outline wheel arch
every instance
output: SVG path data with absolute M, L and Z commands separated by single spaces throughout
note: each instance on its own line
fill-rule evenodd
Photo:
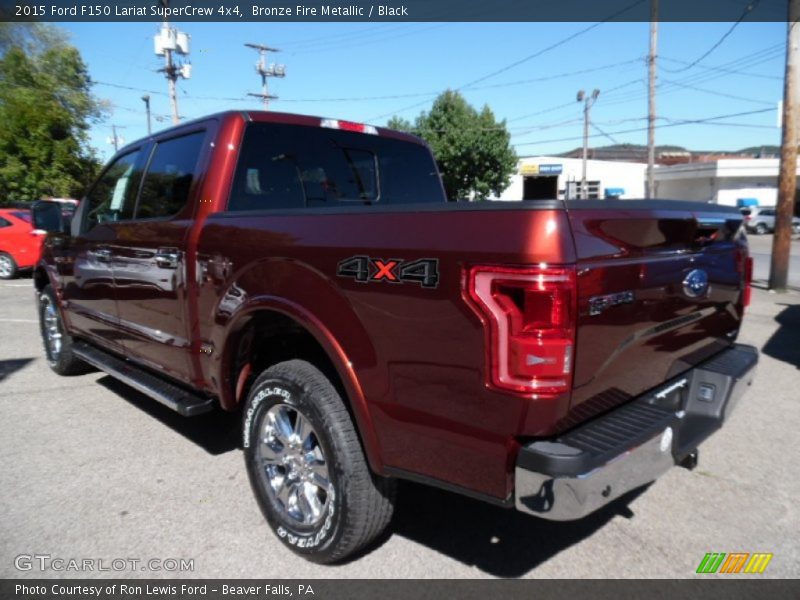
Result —
M 272 364 L 292 359 L 306 360 L 318 368 L 328 377 L 341 396 L 351 414 L 365 454 L 373 471 L 383 474 L 383 461 L 364 392 L 349 355 L 337 338 L 318 318 L 299 305 L 283 297 L 265 295 L 252 298 L 237 313 L 226 328 L 225 342 L 220 358 L 220 404 L 227 410 L 233 410 L 240 406 L 258 374 Z

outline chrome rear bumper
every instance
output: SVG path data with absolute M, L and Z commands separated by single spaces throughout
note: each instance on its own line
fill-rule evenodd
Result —
M 605 415 L 550 441 L 535 441 L 520 449 L 515 470 L 515 505 L 518 510 L 550 520 L 574 520 L 584 517 L 629 491 L 655 480 L 695 451 L 700 443 L 721 427 L 752 381 L 758 358 L 757 350 L 751 346 L 736 345 L 700 365 Z

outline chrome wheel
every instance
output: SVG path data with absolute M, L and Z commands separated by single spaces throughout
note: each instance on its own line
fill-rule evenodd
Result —
M 303 526 L 314 526 L 324 518 L 333 496 L 327 461 L 318 437 L 309 420 L 295 407 L 285 404 L 278 404 L 271 407 L 261 421 L 256 452 L 259 472 L 268 492 L 288 518 Z
M 53 361 L 57 361 L 62 347 L 62 335 L 60 330 L 58 313 L 56 308 L 50 298 L 46 295 L 42 295 L 41 299 L 42 307 L 43 333 L 44 335 L 46 348 L 49 360 Z
M 0 255 L 0 278 L 10 278 L 13 273 L 14 269 L 14 265 L 11 261 L 11 258 L 5 255 Z

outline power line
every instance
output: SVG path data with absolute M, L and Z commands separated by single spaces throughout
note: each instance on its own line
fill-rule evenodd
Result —
M 647 0 L 637 0 L 631 4 L 601 20 L 523 58 L 455 88 L 456 91 L 460 91 L 510 70 L 516 67 L 555 49 L 593 30 L 611 20 L 618 17 Z M 367 119 L 368 122 L 374 121 L 380 119 L 426 104 L 428 101 L 422 101 L 402 108 Z
M 772 106 L 774 102 L 765 101 L 727 93 L 703 88 L 686 84 L 676 81 L 665 80 L 665 83 L 683 88 L 718 96 L 736 100 Z
M 772 108 L 770 109 L 762 109 L 730 114 L 691 120 L 677 120 L 661 125 L 656 125 L 656 128 L 663 128 L 695 124 L 708 124 L 712 122 L 724 119 L 763 113 L 776 110 Z M 540 140 L 532 142 L 526 142 L 514 145 L 522 146 L 569 141 L 583 140 L 582 136 L 573 136 L 565 138 L 544 140 Z M 645 131 L 647 127 L 642 128 L 635 128 L 611 132 L 609 135 L 617 135 Z M 597 137 L 596 134 L 589 137 Z M 732 124 L 720 124 L 723 125 L 734 125 Z
M 679 84 L 689 85 L 698 82 L 708 82 L 723 77 L 725 73 L 719 73 L 710 75 L 706 75 L 701 73 L 697 73 L 678 80 L 674 80 L 669 83 L 659 84 L 657 87 L 661 90 L 660 95 L 676 91 Z M 755 66 L 771 60 L 775 57 L 771 55 L 759 56 L 763 51 L 753 56 L 746 57 L 732 61 L 730 63 L 746 64 L 749 66 Z M 623 104 L 634 100 L 638 100 L 644 97 L 646 92 L 640 91 L 618 97 L 611 102 L 605 101 L 604 106 Z
M 690 89 L 690 83 L 697 81 L 710 81 L 728 74 L 774 79 L 782 78 L 758 73 L 750 73 L 725 67 L 729 64 L 748 64 L 755 66 L 776 57 L 776 52 L 783 53 L 783 44 L 777 44 L 763 49 L 746 57 L 737 59 L 719 66 L 697 66 L 705 71 L 716 71 L 717 75 L 708 76 L 700 73 L 689 76 L 681 80 L 671 80 L 665 83 L 665 87 L 659 86 L 662 94 L 674 87 L 685 87 Z M 492 89 L 569 77 L 596 71 L 611 69 L 641 61 L 640 57 L 632 59 L 569 72 L 482 86 L 473 86 L 471 90 Z M 349 102 L 368 101 L 422 97 L 430 97 L 438 95 L 439 91 L 369 96 L 306 98 L 282 98 L 282 102 Z M 642 80 L 637 78 L 610 89 L 604 96 L 606 100 L 602 103 L 606 106 L 619 104 L 643 97 L 644 89 L 614 98 L 612 92 Z M 92 79 L 91 84 L 167 97 L 165 92 Z M 193 100 L 232 102 L 248 102 L 247 97 L 226 97 L 198 95 L 191 95 Z M 509 119 L 510 122 L 545 113 L 573 105 L 569 102 Z M 661 56 L 660 59 L 684 64 L 684 61 Z M 767 103 L 750 98 L 745 99 L 741 100 Z M 611 94 L 613 101 L 607 100 Z
M 639 62 L 641 57 L 629 60 L 602 65 L 596 67 L 520 80 L 470 88 L 474 90 L 501 88 L 570 77 L 587 73 L 610 69 Z M 422 97 L 430 97 L 438 95 L 440 91 L 421 92 L 372 96 L 336 97 L 301 98 L 281 98 L 281 102 L 315 103 L 320 102 L 347 102 L 370 101 Z M 104 81 L 92 80 L 91 84 L 144 93 L 167 96 L 165 92 L 155 90 L 140 88 Z M 194 95 L 190 96 L 196 100 L 245 102 L 250 100 L 244 97 L 228 97 Z M 629 82 L 622 85 L 629 85 Z
M 696 65 L 696 68 L 702 69 L 706 71 L 715 71 L 727 74 L 732 74 L 756 78 L 775 80 L 782 80 L 781 76 L 762 74 L 764 73 L 753 73 L 735 69 L 731 69 L 720 67 L 716 67 L 701 65 Z M 661 56 L 660 59 L 670 62 L 682 64 L 688 64 L 687 61 Z M 663 70 L 670 72 L 674 72 L 674 70 L 664 68 Z M 781 48 L 781 53 L 783 53 L 783 46 L 779 45 Z M 770 58 L 775 58 L 771 56 Z
M 707 57 L 723 43 L 746 17 L 754 10 L 756 9 L 760 2 L 760 0 L 748 0 L 748 4 L 744 8 L 741 14 L 737 20 L 721 37 L 718 41 L 709 48 L 706 52 L 683 68 L 675 70 L 670 70 L 670 72 L 683 72 L 695 66 Z
M 462 85 L 459 89 L 466 88 L 481 82 L 512 69 L 561 46 L 595 29 L 632 9 L 646 0 L 636 0 L 635 2 L 599 21 L 567 37 L 512 63 L 478 78 L 466 84 Z
M 593 122 L 592 123 L 591 121 L 590 126 L 597 130 L 600 134 L 608 139 L 614 144 L 619 144 L 619 142 L 609 134 L 607 133 Z

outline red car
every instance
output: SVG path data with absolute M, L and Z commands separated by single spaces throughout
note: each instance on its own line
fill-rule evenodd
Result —
M 17 274 L 19 270 L 33 267 L 39 259 L 43 237 L 46 232 L 39 230 L 35 230 L 32 224 L 30 211 L 26 209 L 0 209 L 0 279 L 13 279 Z

